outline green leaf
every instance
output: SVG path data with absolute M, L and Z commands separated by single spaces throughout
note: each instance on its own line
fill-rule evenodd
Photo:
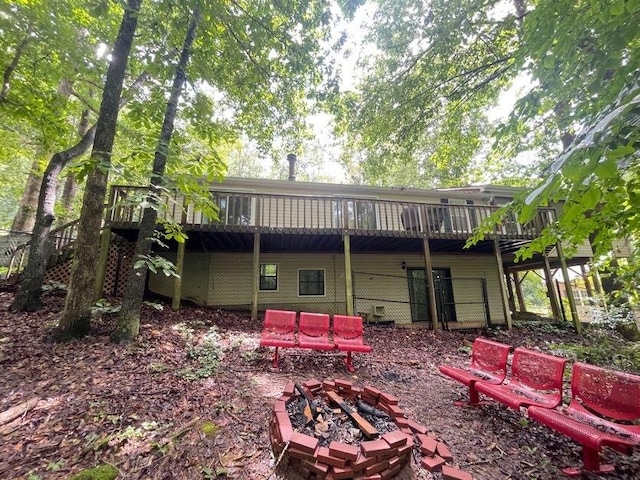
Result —
M 615 0 L 611 5 L 609 8 L 609 13 L 610 11 L 611 16 L 616 16 L 623 15 L 625 10 L 625 0 Z
M 594 171 L 595 174 L 602 179 L 610 179 L 615 178 L 618 174 L 617 162 L 610 160 L 601 161 L 597 166 Z
M 597 205 L 600 200 L 602 194 L 599 188 L 593 187 L 586 191 L 582 199 L 582 203 L 585 209 L 589 210 L 593 209 Z

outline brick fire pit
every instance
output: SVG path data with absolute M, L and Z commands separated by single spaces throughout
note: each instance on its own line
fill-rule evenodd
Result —
M 325 396 L 329 392 L 335 392 L 350 402 L 361 401 L 387 414 L 396 429 L 372 438 L 350 444 L 338 441 L 332 441 L 323 447 L 320 440 L 314 436 L 296 431 L 292 423 L 288 409 L 291 403 L 300 399 L 294 384 L 288 384 L 275 404 L 269 429 L 272 448 L 276 456 L 289 471 L 296 471 L 305 479 L 332 479 L 385 480 L 395 477 L 410 461 L 414 448 L 423 455 L 421 466 L 430 471 L 442 471 L 443 480 L 472 480 L 472 475 L 446 464 L 451 462 L 452 456 L 446 445 L 435 436 L 429 433 L 427 428 L 407 418 L 396 397 L 370 386 L 358 387 L 347 381 L 338 379 L 334 381 L 307 380 L 301 385 L 315 397 Z

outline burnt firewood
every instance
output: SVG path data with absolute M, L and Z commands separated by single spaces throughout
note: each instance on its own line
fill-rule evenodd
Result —
M 376 417 L 388 419 L 391 417 L 388 414 L 360 400 L 356 400 L 355 404 L 359 412 L 371 415 Z

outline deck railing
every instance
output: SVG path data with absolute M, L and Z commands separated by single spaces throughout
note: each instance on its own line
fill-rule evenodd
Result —
M 472 234 L 473 230 L 499 208 L 495 206 L 464 204 L 416 203 L 381 200 L 371 198 L 331 197 L 245 193 L 225 191 L 211 191 L 212 196 L 219 209 L 218 219 L 212 219 L 185 203 L 184 197 L 176 192 L 164 195 L 164 209 L 159 215 L 160 219 L 173 221 L 182 225 L 187 229 L 207 230 L 268 231 L 288 233 L 337 233 L 347 231 L 352 233 L 368 235 L 410 236 L 434 238 L 465 238 Z M 143 201 L 147 192 L 144 187 L 114 186 L 109 207 L 108 222 L 117 227 L 130 227 L 141 221 Z M 519 223 L 511 213 L 501 225 L 495 227 L 492 233 L 498 237 L 517 238 L 535 238 L 545 226 L 556 219 L 554 209 L 540 209 L 535 218 L 526 224 Z

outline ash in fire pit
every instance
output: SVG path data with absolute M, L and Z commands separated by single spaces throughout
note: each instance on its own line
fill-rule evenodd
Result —
M 372 439 L 398 429 L 393 419 L 389 414 L 358 398 L 343 398 L 336 393 L 314 396 L 306 387 L 296 384 L 296 390 L 301 393 L 298 397 L 293 397 L 286 405 L 286 409 L 289 416 L 294 430 L 309 436 L 317 438 L 321 447 L 328 447 L 332 441 L 343 442 L 350 445 L 359 445 L 363 440 Z

